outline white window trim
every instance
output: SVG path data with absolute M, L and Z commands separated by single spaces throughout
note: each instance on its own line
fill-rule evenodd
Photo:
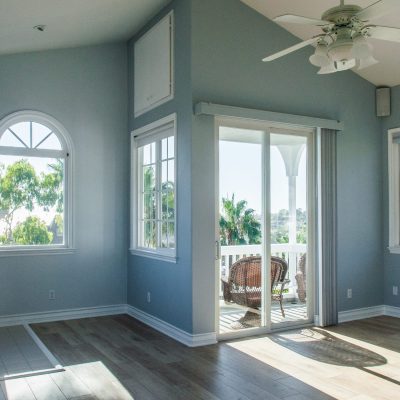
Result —
M 64 150 L 60 151 L 56 150 L 34 150 L 26 149 L 14 150 L 11 148 L 6 148 L 6 152 L 12 154 L 20 154 L 24 151 L 27 155 L 33 155 L 47 157 L 64 157 L 65 161 L 64 194 L 64 244 L 58 245 L 4 246 L 0 246 L 0 257 L 15 256 L 20 256 L 70 254 L 75 252 L 74 242 L 73 189 L 74 147 L 70 135 L 63 125 L 54 118 L 44 113 L 32 110 L 26 110 L 13 113 L 3 118 L 0 122 L 0 138 L 9 126 L 26 121 L 32 121 L 46 126 L 53 131 L 62 143 L 63 149 L 67 149 L 67 155 Z
M 178 234 L 177 219 L 177 190 L 178 186 L 177 171 L 178 158 L 177 149 L 177 115 L 174 113 L 154 122 L 135 130 L 131 131 L 131 222 L 131 235 L 130 252 L 131 254 L 163 261 L 177 263 Z M 174 149 L 174 156 L 175 166 L 174 170 L 175 178 L 175 249 L 156 249 L 154 250 L 138 246 L 138 209 L 139 205 L 138 198 L 138 184 L 139 180 L 138 163 L 138 148 L 135 138 L 149 136 L 160 128 L 173 123 Z
M 400 157 L 399 153 L 400 149 L 400 144 L 393 143 L 394 136 L 400 134 L 400 128 L 397 128 L 388 130 L 388 157 L 389 201 L 389 244 L 388 248 L 391 254 L 400 254 L 400 210 L 399 206 L 400 198 Z

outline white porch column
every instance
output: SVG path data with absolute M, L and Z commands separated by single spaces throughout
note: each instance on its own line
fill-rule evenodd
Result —
M 283 145 L 276 145 L 284 161 L 286 172 L 286 176 L 288 177 L 289 217 L 288 226 L 289 240 L 289 244 L 293 245 L 297 243 L 297 202 L 296 195 L 297 183 L 298 169 L 301 157 L 302 154 L 305 148 L 305 144 L 287 144 Z M 289 286 L 295 285 L 295 278 L 297 267 L 296 253 L 290 252 L 288 255 L 289 260 L 288 264 L 289 268 L 288 275 L 290 282 Z

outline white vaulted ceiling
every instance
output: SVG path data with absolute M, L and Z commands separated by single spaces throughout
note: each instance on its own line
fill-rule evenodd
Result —
M 377 86 L 395 86 L 400 84 L 400 43 L 396 43 L 372 39 L 370 39 L 374 49 L 374 56 L 380 63 L 359 71 L 353 71 Z M 293 14 L 316 18 L 321 18 L 322 13 L 328 9 L 339 5 L 340 0 L 241 0 L 242 2 L 256 10 L 270 19 L 283 14 Z M 314 35 L 322 32 L 317 27 L 292 24 L 281 24 L 281 26 L 290 32 L 303 40 L 308 39 Z M 400 0 L 398 6 L 392 12 L 385 16 L 373 20 L 373 24 L 400 28 Z M 376 2 L 377 0 L 349 0 L 345 3 L 358 5 L 364 8 Z M 290 55 L 287 55 L 287 61 L 290 62 Z M 284 62 L 283 58 L 280 62 Z
M 0 54 L 9 54 L 13 53 L 100 44 L 129 39 L 143 24 L 165 5 L 170 1 L 168 0 L 0 0 Z M 41 24 L 46 25 L 46 30 L 42 32 L 35 31 L 33 27 Z

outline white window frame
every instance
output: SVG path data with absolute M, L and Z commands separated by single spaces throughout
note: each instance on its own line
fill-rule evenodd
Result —
M 388 130 L 388 165 L 389 211 L 389 253 L 400 254 L 400 143 L 393 143 L 394 137 L 400 137 L 400 128 L 397 128 Z
M 22 245 L 0 246 L 0 257 L 9 256 L 20 256 L 62 254 L 69 254 L 75 252 L 74 244 L 73 223 L 73 162 L 74 151 L 72 141 L 70 136 L 66 129 L 54 118 L 44 113 L 31 110 L 26 110 L 13 113 L 7 116 L 0 121 L 0 138 L 9 127 L 20 122 L 34 122 L 45 126 L 51 130 L 59 139 L 62 146 L 62 150 L 47 150 L 5 147 L 0 150 L 0 155 L 6 155 L 48 157 L 63 158 L 65 162 L 64 167 L 64 244 L 35 245 Z
M 178 185 L 177 178 L 177 166 L 178 162 L 177 151 L 177 117 L 175 113 L 170 115 L 131 132 L 131 230 L 131 239 L 130 250 L 131 254 L 176 263 L 177 259 L 178 236 L 177 221 L 177 189 Z M 141 180 L 139 173 L 139 159 L 137 139 L 150 138 L 158 133 L 162 128 L 172 124 L 172 131 L 174 139 L 174 174 L 175 180 L 174 195 L 175 219 L 174 217 L 175 233 L 175 249 L 169 249 L 159 248 L 153 249 L 145 248 L 139 246 L 139 187 Z

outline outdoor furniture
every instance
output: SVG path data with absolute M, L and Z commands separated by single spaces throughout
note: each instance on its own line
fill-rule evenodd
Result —
M 231 302 L 243 306 L 257 310 L 261 308 L 261 295 L 262 291 L 261 284 L 261 256 L 252 256 L 243 258 L 237 261 L 230 266 L 228 280 L 226 281 L 222 280 L 223 284 L 223 294 L 225 302 Z M 279 301 L 282 315 L 285 318 L 285 313 L 283 307 L 283 294 L 285 285 L 290 281 L 285 279 L 288 269 L 288 264 L 282 258 L 271 256 L 271 286 L 272 300 Z
M 297 284 L 297 291 L 299 300 L 304 303 L 306 300 L 306 253 L 300 257 L 298 264 L 298 269 L 299 269 L 295 276 L 295 277 Z

